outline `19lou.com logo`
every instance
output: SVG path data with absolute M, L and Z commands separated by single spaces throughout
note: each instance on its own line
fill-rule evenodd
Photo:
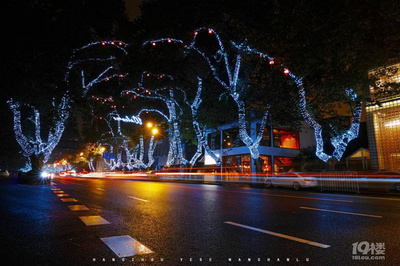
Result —
M 351 245 L 353 246 L 352 253 L 352 259 L 355 260 L 385 260 L 385 253 L 386 249 L 385 247 L 385 243 L 372 243 L 365 241 L 361 241 L 363 242 L 356 242 Z

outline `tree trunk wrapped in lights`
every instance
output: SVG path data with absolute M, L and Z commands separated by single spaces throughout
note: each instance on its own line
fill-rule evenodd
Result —
M 213 29 L 201 28 L 195 31 L 194 37 L 192 43 L 184 46 L 187 49 L 195 51 L 205 59 L 216 81 L 225 89 L 228 94 L 234 101 L 238 109 L 238 114 L 239 136 L 240 138 L 250 151 L 251 157 L 254 161 L 260 160 L 258 148 L 260 142 L 265 128 L 268 116 L 269 106 L 266 106 L 261 122 L 260 130 L 255 140 L 250 137 L 246 129 L 246 125 L 247 121 L 246 116 L 244 88 L 239 82 L 239 76 L 241 69 L 241 54 L 248 53 L 244 49 L 244 44 L 237 45 L 233 43 L 233 46 L 237 51 L 235 59 L 229 58 L 221 39 Z M 206 31 L 210 34 L 214 35 L 218 43 L 218 50 L 213 56 L 200 50 L 196 45 L 196 40 L 198 36 L 198 32 Z M 164 38 L 156 40 L 146 41 L 143 45 L 151 44 L 154 46 L 161 42 L 171 42 L 183 44 L 184 41 L 170 38 Z M 223 65 L 224 69 L 221 74 L 218 70 L 219 63 Z M 261 171 L 261 169 L 257 169 L 257 171 Z
M 223 87 L 235 102 L 238 109 L 238 114 L 239 136 L 245 145 L 249 148 L 251 156 L 255 160 L 259 158 L 258 147 L 265 127 L 268 114 L 269 106 L 266 106 L 262 120 L 260 130 L 255 141 L 248 134 L 246 128 L 246 116 L 243 92 L 244 89 L 238 83 L 241 65 L 242 54 L 256 54 L 264 59 L 268 59 L 270 65 L 274 65 L 274 58 L 249 47 L 243 43 L 238 44 L 231 42 L 236 51 L 235 59 L 229 58 L 221 39 L 213 29 L 201 28 L 195 31 L 193 41 L 188 45 L 184 45 L 184 48 L 195 51 L 205 59 L 214 77 Z M 349 142 L 358 136 L 361 111 L 361 102 L 356 101 L 357 95 L 351 90 L 346 91 L 356 103 L 353 113 L 353 120 L 350 129 L 331 138 L 331 143 L 334 147 L 334 151 L 332 155 L 325 154 L 323 146 L 322 129 L 320 124 L 315 121 L 307 110 L 306 106 L 307 104 L 302 79 L 292 74 L 288 68 L 283 68 L 283 73 L 294 80 L 299 90 L 301 114 L 307 123 L 314 129 L 317 146 L 317 150 L 316 154 L 322 161 L 326 162 L 329 160 L 340 160 Z M 218 44 L 218 51 L 212 55 L 202 51 L 196 46 L 196 40 L 200 32 L 207 32 L 214 35 Z M 182 40 L 166 38 L 148 41 L 143 43 L 143 45 L 151 44 L 153 47 L 162 42 L 185 44 Z M 225 67 L 225 71 L 219 71 L 221 64 Z
M 324 152 L 324 141 L 322 135 L 322 128 L 320 124 L 311 116 L 307 109 L 307 102 L 305 94 L 305 90 L 301 79 L 297 78 L 294 74 L 289 75 L 297 82 L 295 82 L 299 89 L 300 105 L 301 114 L 307 123 L 314 129 L 316 141 L 316 154 L 318 158 L 325 162 L 332 161 L 340 161 L 350 141 L 357 138 L 359 131 L 361 114 L 362 112 L 362 102 L 357 100 L 357 95 L 352 89 L 346 90 L 347 95 L 354 101 L 357 102 L 353 111 L 353 119 L 350 127 L 347 131 L 340 133 L 336 136 L 332 137 L 330 141 L 334 149 L 333 155 L 329 155 Z
M 173 89 L 169 88 L 156 89 L 157 90 L 151 91 L 143 87 L 143 81 L 145 76 L 151 76 L 145 71 L 142 75 L 141 81 L 138 88 L 131 90 L 126 90 L 121 93 L 121 95 L 128 95 L 132 94 L 136 97 L 159 100 L 165 103 L 168 111 L 168 115 L 163 114 L 158 109 L 157 112 L 162 114 L 167 120 L 169 125 L 169 139 L 170 147 L 168 155 L 167 163 L 166 163 L 168 167 L 177 162 L 182 165 L 185 165 L 189 163 L 183 156 L 183 152 L 181 136 L 179 125 L 179 117 L 176 110 L 179 105 L 176 101 Z M 167 91 L 167 95 L 163 95 L 161 91 L 164 91 L 164 89 Z M 155 76 L 159 77 L 160 75 L 150 75 Z M 161 75 L 163 77 L 166 75 Z M 139 114 L 142 112 L 140 110 Z
M 302 78 L 296 76 L 287 68 L 283 68 L 283 73 L 291 78 L 294 82 L 298 89 L 298 93 L 300 100 L 300 112 L 304 119 L 314 130 L 316 142 L 316 156 L 325 162 L 330 161 L 334 167 L 335 161 L 340 161 L 346 148 L 351 140 L 357 138 L 359 131 L 361 114 L 362 112 L 362 102 L 357 100 L 358 96 L 352 89 L 346 89 L 345 91 L 347 95 L 355 104 L 353 112 L 353 119 L 349 130 L 341 133 L 337 133 L 337 136 L 331 137 L 330 141 L 334 149 L 333 155 L 329 155 L 324 152 L 324 140 L 322 134 L 322 127 L 312 116 L 307 109 L 307 102 Z M 233 44 L 238 48 L 250 54 L 257 54 L 261 58 L 269 59 L 270 65 L 274 65 L 274 58 L 271 57 L 247 46 Z
M 43 165 L 47 162 L 50 157 L 52 152 L 60 140 L 65 128 L 64 125 L 69 116 L 69 98 L 67 94 L 61 98 L 60 102 L 57 106 L 54 100 L 51 106 L 55 109 L 56 113 L 54 124 L 49 130 L 47 141 L 42 141 L 41 134 L 40 113 L 36 108 L 31 106 L 33 110 L 34 116 L 31 120 L 34 123 L 35 129 L 34 137 L 26 136 L 23 132 L 21 122 L 21 105 L 11 99 L 8 102 L 10 108 L 13 113 L 14 130 L 16 139 L 22 150 L 24 156 L 28 161 L 27 165 L 24 169 L 31 170 L 35 175 L 41 171 Z
M 192 120 L 193 128 L 194 128 L 198 144 L 196 152 L 190 161 L 190 164 L 193 166 L 201 155 L 202 153 L 202 148 L 204 148 L 207 153 L 215 160 L 217 166 L 221 166 L 221 159 L 212 151 L 208 145 L 205 135 L 205 128 L 202 129 L 197 119 L 197 115 L 199 107 L 202 101 L 201 97 L 202 89 L 202 79 L 198 76 L 198 83 L 196 95 L 192 103 L 190 104 L 187 98 L 186 92 L 182 91 L 184 95 L 185 103 L 191 108 Z
M 107 133 L 111 138 L 111 142 L 103 140 L 104 145 L 108 145 L 110 148 L 110 152 L 113 153 L 114 149 L 118 150 L 116 158 L 107 160 L 106 157 L 104 160 L 107 166 L 110 170 L 114 170 L 117 168 L 123 168 L 125 167 L 131 170 L 135 168 L 141 169 L 145 169 L 151 167 L 154 162 L 154 152 L 156 144 L 154 140 L 154 134 L 151 138 L 148 150 L 148 160 L 147 165 L 144 161 L 144 155 L 145 149 L 143 135 L 140 136 L 139 144 L 133 149 L 129 148 L 129 138 L 123 134 L 121 128 L 120 117 L 117 111 L 113 111 L 107 115 L 107 119 L 105 120 L 109 128 L 109 132 Z M 114 133 L 114 129 L 110 122 L 114 120 L 118 121 L 117 122 L 117 133 Z M 122 160 L 122 151 L 126 151 L 125 152 L 127 159 L 125 163 Z

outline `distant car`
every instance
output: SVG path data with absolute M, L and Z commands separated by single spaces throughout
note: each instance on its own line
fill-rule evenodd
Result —
M 0 168 L 0 177 L 9 177 L 9 172 L 6 170 L 1 170 Z
M 42 173 L 41 171 L 40 177 L 44 180 L 49 180 L 54 178 L 54 172 L 48 171 L 43 171 Z
M 360 189 L 373 192 L 386 192 L 391 191 L 400 192 L 400 172 L 386 171 L 378 171 L 366 176 L 359 179 L 359 183 Z
M 265 178 L 264 182 L 266 187 L 290 187 L 296 190 L 298 190 L 302 188 L 309 188 L 316 187 L 318 186 L 318 182 L 316 177 L 305 174 L 307 173 L 292 172 L 288 172 L 286 173 L 278 173 L 272 176 L 269 176 Z
M 76 176 L 77 174 L 75 170 L 65 170 L 67 171 L 62 171 L 57 174 L 61 177 L 69 177 Z

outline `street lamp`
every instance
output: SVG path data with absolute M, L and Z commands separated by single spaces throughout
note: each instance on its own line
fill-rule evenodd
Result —
M 151 130 L 153 135 L 156 135 L 158 133 L 158 129 L 156 128 L 154 128 Z

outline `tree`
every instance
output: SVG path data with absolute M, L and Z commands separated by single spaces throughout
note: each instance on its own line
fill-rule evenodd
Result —
M 105 148 L 101 146 L 94 143 L 87 143 L 84 147 L 83 151 L 76 155 L 75 162 L 76 163 L 84 163 L 88 165 L 88 169 L 91 171 L 95 171 L 96 170 L 94 165 L 93 162 L 97 159 L 102 156 L 102 155 L 105 150 Z
M 180 123 L 179 114 L 179 109 L 180 107 L 175 98 L 175 91 L 171 88 L 165 87 L 157 88 L 153 90 L 144 87 L 144 77 L 157 77 L 157 79 L 169 78 L 172 79 L 172 77 L 164 75 L 157 75 L 151 74 L 147 72 L 143 72 L 138 88 L 123 91 L 120 95 L 128 95 L 133 94 L 135 98 L 139 97 L 152 100 L 157 100 L 163 102 L 168 112 L 169 113 L 165 114 L 157 108 L 156 112 L 162 115 L 167 121 L 169 125 L 169 139 L 170 147 L 168 155 L 167 163 L 166 163 L 168 167 L 176 162 L 176 158 L 180 164 L 186 165 L 188 162 L 183 156 L 182 142 L 179 123 Z M 141 112 L 139 110 L 139 115 Z
M 270 104 L 266 104 L 258 109 L 263 112 L 259 131 L 255 139 L 252 139 L 247 130 L 247 125 L 248 121 L 246 117 L 248 114 L 248 107 L 246 107 L 246 91 L 249 87 L 249 83 L 245 74 L 248 68 L 242 68 L 242 57 L 248 54 L 257 53 L 262 58 L 266 58 L 273 62 L 272 58 L 260 53 L 255 52 L 243 43 L 237 44 L 232 41 L 232 51 L 228 52 L 225 48 L 221 38 L 212 28 L 201 28 L 194 31 L 194 37 L 192 42 L 188 45 L 183 45 L 187 49 L 195 52 L 203 57 L 207 63 L 215 79 L 224 89 L 226 94 L 231 97 L 236 105 L 238 114 L 239 137 L 249 149 L 252 158 L 255 162 L 257 167 L 257 171 L 261 171 L 262 163 L 258 163 L 261 159 L 259 154 L 258 147 L 268 120 Z M 202 33 L 203 37 L 205 34 L 212 35 L 213 39 L 211 41 L 215 43 L 216 47 L 201 47 L 202 42 L 197 40 Z M 170 38 L 164 38 L 155 40 L 147 41 L 143 44 L 155 46 L 159 43 L 166 42 L 171 43 L 171 42 L 183 44 L 185 43 L 181 40 Z M 210 38 L 205 39 L 210 43 Z M 220 99 L 223 95 L 221 93 Z
M 93 40 L 103 39 L 115 39 L 124 32 L 128 33 L 129 22 L 126 18 L 123 1 L 106 0 L 98 1 L 69 1 L 68 3 L 60 1 L 24 1 L 16 1 L 2 2 L 0 10 L 4 36 L 13 41 L 4 42 L 4 51 L 0 67 L 4 76 L 0 93 L 0 101 L 4 103 L 12 97 L 14 101 L 32 105 L 43 115 L 51 106 L 53 96 L 57 99 L 61 98 L 66 90 L 70 91 L 70 97 L 74 97 L 74 84 L 67 88 L 63 85 L 65 72 L 65 68 L 68 63 L 71 50 Z M 13 137 L 12 127 L 3 126 L 0 131 L 3 140 L 0 144 L 2 150 L 7 150 L 0 157 L 0 162 L 5 162 L 11 171 L 20 167 L 21 157 L 12 151 L 18 151 L 18 144 Z M 1 119 L 6 124 L 12 124 L 9 114 L 8 105 L 1 104 Z M 63 139 L 79 139 L 80 137 L 76 130 L 69 135 L 64 134 Z M 71 102 L 75 111 L 77 101 Z
M 21 106 L 19 102 L 15 103 L 12 99 L 8 101 L 9 107 L 13 113 L 14 125 L 14 130 L 17 142 L 18 142 L 23 152 L 24 157 L 28 159 L 27 166 L 24 168 L 36 175 L 41 171 L 42 167 L 48 160 L 52 152 L 60 140 L 65 128 L 64 125 L 69 115 L 68 111 L 69 107 L 69 99 L 68 95 L 64 95 L 57 106 L 54 100 L 52 106 L 53 117 L 51 117 L 53 124 L 49 129 L 47 141 L 42 141 L 41 126 L 41 121 L 40 112 L 33 106 L 29 106 L 33 111 L 33 115 L 28 120 L 34 124 L 34 130 L 32 135 L 23 132 L 21 114 Z
M 253 47 L 260 51 L 268 51 L 272 55 L 285 56 L 280 58 L 275 57 L 277 63 L 296 73 L 295 85 L 298 90 L 298 98 L 291 103 L 298 103 L 304 117 L 317 132 L 317 140 L 321 137 L 332 140 L 334 144 L 322 145 L 335 150 L 333 157 L 339 158 L 350 139 L 356 136 L 362 92 L 368 88 L 369 81 L 366 73 L 371 69 L 386 64 L 390 58 L 398 58 L 400 50 L 398 45 L 400 33 L 398 18 L 400 17 L 400 6 L 393 0 L 375 2 L 367 1 L 356 2 L 342 1 L 299 1 L 293 2 L 271 1 L 233 2 L 226 6 L 223 1 L 204 1 L 200 4 L 183 3 L 178 0 L 173 3 L 169 1 L 153 1 L 142 5 L 143 16 L 138 20 L 138 24 L 144 27 L 158 23 L 157 33 L 145 30 L 141 31 L 148 35 L 161 34 L 187 37 L 190 27 L 195 28 L 199 25 L 211 25 L 223 34 L 224 39 L 238 40 L 239 46 L 250 39 Z M 356 101 L 351 100 L 353 121 L 351 130 L 340 128 L 337 124 L 325 123 L 326 118 L 337 116 L 336 103 L 341 102 L 347 103 L 349 89 L 354 90 L 350 94 L 360 95 Z M 284 121 L 286 112 L 274 112 L 276 105 L 272 104 L 270 110 L 274 121 Z M 320 146 L 319 153 L 324 160 L 331 158 Z M 253 76 L 263 84 L 263 70 Z M 333 135 L 318 132 L 329 132 L 332 128 L 336 131 Z M 305 87 L 301 88 L 296 82 L 301 80 Z M 288 111 L 292 113 L 295 109 L 289 106 Z M 282 80 L 276 84 L 280 85 L 288 81 Z M 182 9 L 175 7 L 184 5 Z M 230 64 L 235 59 L 230 59 Z

